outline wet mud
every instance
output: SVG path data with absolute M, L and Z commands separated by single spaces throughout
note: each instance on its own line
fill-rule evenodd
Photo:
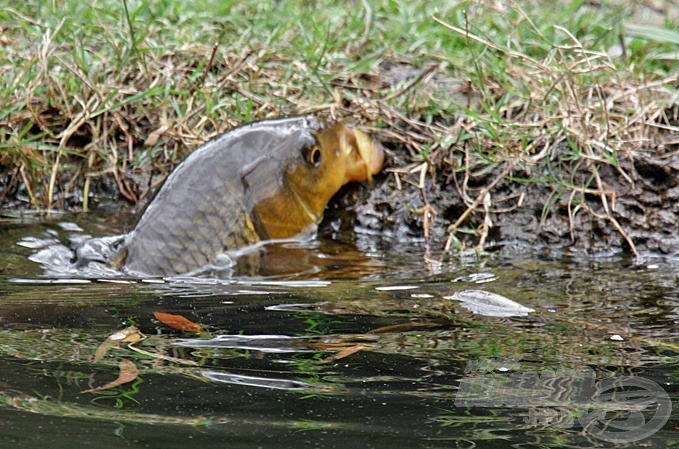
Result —
M 404 175 L 397 170 L 400 162 L 398 153 L 393 153 L 390 164 L 371 190 L 351 188 L 330 205 L 333 209 L 348 207 L 354 211 L 356 228 L 360 231 L 379 234 L 396 239 L 420 239 L 434 251 L 444 248 L 452 233 L 467 248 L 483 244 L 483 249 L 493 250 L 509 245 L 547 246 L 580 253 L 633 252 L 630 242 L 639 255 L 679 255 L 679 153 L 675 143 L 660 151 L 655 149 L 646 153 L 635 153 L 620 161 L 617 166 L 603 165 L 597 168 L 605 195 L 605 201 L 594 187 L 583 193 L 572 187 L 586 184 L 592 172 L 572 173 L 569 184 L 536 182 L 540 176 L 553 176 L 555 168 L 547 166 L 548 162 L 526 168 L 508 161 L 489 169 L 466 175 L 449 166 L 439 165 L 432 177 L 431 170 L 420 184 L 420 172 Z M 450 227 L 468 211 L 467 217 L 455 231 Z M 474 204 L 480 194 L 485 200 Z M 425 240 L 425 227 L 429 238 Z

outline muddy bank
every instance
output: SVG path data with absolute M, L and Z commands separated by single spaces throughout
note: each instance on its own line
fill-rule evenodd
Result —
M 594 168 L 577 170 L 558 164 L 559 148 L 552 149 L 554 156 L 541 160 L 537 166 L 508 161 L 476 170 L 462 170 L 453 164 L 441 163 L 422 176 L 421 167 L 415 165 L 410 171 L 398 152 L 392 152 L 391 162 L 372 190 L 365 189 L 337 198 L 331 207 L 352 207 L 355 212 L 355 222 L 358 229 L 378 233 L 395 240 L 407 238 L 418 239 L 435 251 L 450 246 L 451 250 L 474 247 L 492 250 L 511 244 L 544 246 L 585 253 L 620 252 L 679 256 L 679 145 L 676 138 L 668 134 L 664 137 L 667 143 L 646 152 L 631 152 L 615 166 L 604 164 Z M 601 181 L 600 187 L 596 187 L 593 172 Z M 352 198 L 358 198 L 358 205 L 350 206 Z M 467 217 L 453 229 L 463 213 Z
M 628 152 L 616 165 L 600 164 L 593 168 L 567 166 L 560 159 L 561 148 L 552 148 L 552 156 L 543 158 L 533 165 L 517 160 L 464 168 L 464 157 L 459 158 L 459 148 L 437 154 L 430 164 L 415 163 L 403 145 L 387 142 L 388 158 L 384 171 L 374 178 L 372 186 L 356 184 L 346 186 L 330 202 L 321 229 L 327 231 L 342 227 L 341 239 L 350 240 L 353 232 L 375 234 L 392 243 L 405 240 L 420 241 L 423 247 L 438 251 L 448 247 L 451 251 L 472 248 L 494 251 L 515 244 L 547 247 L 585 253 L 618 252 L 679 256 L 679 144 L 676 137 L 667 132 L 660 145 L 647 151 Z M 110 178 L 101 178 L 93 184 L 93 205 L 110 209 L 113 201 L 123 198 Z M 127 179 L 134 180 L 142 201 L 134 208 L 140 211 L 154 190 L 150 185 L 158 185 L 158 177 L 130 172 Z M 7 192 L 2 209 L 11 210 L 30 208 L 20 184 L 17 189 Z M 82 201 L 77 190 L 66 199 L 70 209 L 77 210 Z M 601 188 L 595 186 L 594 171 L 601 181 Z
M 676 78 L 655 84 L 611 84 L 602 90 L 608 110 L 600 110 L 598 101 L 587 102 L 565 92 L 575 88 L 591 92 L 591 87 L 557 79 L 551 84 L 535 84 L 530 87 L 540 90 L 539 98 L 547 98 L 555 85 L 564 91 L 551 118 L 544 105 L 520 101 L 502 108 L 490 127 L 472 111 L 481 109 L 490 95 L 495 102 L 507 94 L 501 87 L 491 95 L 433 68 L 416 70 L 406 65 L 385 65 L 379 78 L 383 84 L 393 84 L 399 79 L 420 80 L 411 95 L 438 99 L 455 98 L 455 104 L 466 104 L 466 110 L 434 116 L 429 122 L 410 120 L 380 105 L 401 138 L 391 142 L 390 161 L 374 188 L 334 201 L 333 207 L 348 207 L 355 211 L 357 229 L 384 236 L 393 240 L 418 239 L 432 251 L 469 249 L 492 250 L 515 244 L 555 248 L 582 253 L 628 252 L 633 255 L 653 254 L 679 256 L 679 122 L 679 107 L 669 88 L 676 85 Z M 641 92 L 651 89 L 659 101 L 630 116 L 646 100 Z M 381 134 L 389 141 L 390 132 Z

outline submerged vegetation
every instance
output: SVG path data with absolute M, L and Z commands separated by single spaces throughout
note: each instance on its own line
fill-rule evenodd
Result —
M 391 166 L 368 203 L 381 213 L 379 227 L 395 229 L 400 219 L 417 235 L 448 249 L 471 243 L 480 248 L 501 237 L 492 233 L 504 216 L 528 208 L 530 220 L 522 218 L 522 232 L 503 236 L 520 238 L 559 228 L 546 240 L 591 232 L 608 243 L 616 239 L 635 254 L 640 240 L 649 239 L 636 231 L 671 227 L 676 217 L 647 218 L 646 208 L 675 203 L 678 180 L 671 170 L 679 166 L 679 35 L 677 11 L 671 0 L 646 2 L 530 1 L 395 1 L 254 2 L 92 0 L 0 2 L 0 202 L 4 207 L 41 209 L 70 208 L 88 210 L 91 196 L 108 194 L 137 204 L 192 148 L 242 122 L 277 116 L 320 112 L 365 126 L 390 148 Z

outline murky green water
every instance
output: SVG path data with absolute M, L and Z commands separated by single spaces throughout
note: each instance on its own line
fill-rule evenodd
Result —
M 679 263 L 657 259 L 636 262 L 615 256 L 594 258 L 555 256 L 543 251 L 511 250 L 487 258 L 450 258 L 424 262 L 420 244 L 395 244 L 360 235 L 358 248 L 326 239 L 293 248 L 272 249 L 266 276 L 221 279 L 178 278 L 152 282 L 104 276 L 62 278 L 44 275 L 43 267 L 27 258 L 37 250 L 17 245 L 25 237 L 67 242 L 70 236 L 86 233 L 99 236 L 120 233 L 126 216 L 104 215 L 40 220 L 29 217 L 6 218 L 0 225 L 0 447 L 102 448 L 121 447 L 175 448 L 198 447 L 423 448 L 677 446 L 677 356 L 679 352 Z M 156 319 L 155 312 L 179 315 L 205 328 L 203 332 L 181 331 Z M 108 338 L 132 326 L 138 341 L 113 341 Z M 511 302 L 483 304 L 489 291 Z M 122 375 L 128 382 L 106 387 Z

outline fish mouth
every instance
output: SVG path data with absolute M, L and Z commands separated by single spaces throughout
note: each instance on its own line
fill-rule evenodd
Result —
M 352 128 L 351 132 L 355 140 L 355 148 L 351 145 L 346 143 L 346 136 L 344 136 L 343 146 L 345 151 L 351 153 L 347 164 L 346 177 L 347 181 L 362 181 L 367 180 L 372 183 L 372 175 L 377 174 L 381 169 L 384 163 L 385 155 L 384 149 L 382 145 L 363 132 Z

